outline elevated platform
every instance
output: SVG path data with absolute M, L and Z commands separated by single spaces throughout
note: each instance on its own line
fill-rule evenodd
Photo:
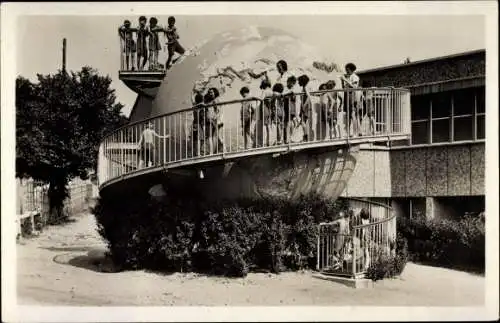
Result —
M 276 157 L 293 153 L 306 153 L 323 154 L 328 151 L 336 151 L 337 157 L 343 159 L 341 151 L 347 151 L 351 147 L 368 143 L 383 142 L 388 144 L 393 141 L 410 139 L 411 131 L 409 91 L 405 89 L 383 88 L 375 88 L 351 90 L 362 91 L 364 96 L 370 98 L 370 103 L 360 105 L 359 118 L 350 116 L 350 109 L 342 109 L 336 114 L 336 118 L 326 118 L 325 108 L 320 105 L 319 97 L 328 91 L 310 93 L 313 105 L 309 127 L 303 128 L 303 124 L 293 129 L 293 136 L 290 132 L 287 138 L 283 138 L 287 127 L 291 128 L 292 122 L 286 123 L 286 115 L 264 120 L 260 110 L 262 100 L 256 98 L 220 103 L 216 106 L 223 116 L 217 131 L 209 116 L 213 112 L 214 106 L 179 111 L 134 123 L 119 129 L 104 139 L 100 146 L 98 172 L 100 190 L 107 190 L 118 183 L 142 176 L 173 172 L 180 173 L 184 172 L 196 177 L 197 172 L 208 168 L 212 165 L 221 165 L 226 168 L 230 168 L 231 163 L 266 156 Z M 249 142 L 245 148 L 240 111 L 243 102 L 257 108 L 250 128 Z M 144 146 L 143 132 L 147 129 L 154 139 L 148 147 Z M 329 92 L 341 92 L 345 94 L 346 90 L 333 90 Z M 228 170 L 222 170 L 220 176 L 227 174 Z M 350 102 L 346 102 L 345 106 L 350 106 Z M 271 131 L 267 137 L 267 128 Z M 354 97 L 346 94 L 345 98 Z
M 125 83 L 130 89 L 137 93 L 141 95 L 141 94 L 151 98 L 155 97 L 158 89 L 166 76 L 166 72 L 162 70 L 140 71 L 125 70 L 121 70 L 119 73 L 119 79 Z

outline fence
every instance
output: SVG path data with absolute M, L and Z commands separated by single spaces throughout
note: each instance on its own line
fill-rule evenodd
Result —
M 323 273 L 358 278 L 364 275 L 373 260 L 382 255 L 394 255 L 396 244 L 396 218 L 390 206 L 365 200 L 349 199 L 350 207 L 350 214 L 346 214 L 334 222 L 320 224 L 318 237 L 317 270 Z
M 16 215 L 17 233 L 22 236 L 25 233 L 33 233 L 39 231 L 48 224 L 49 218 L 49 200 L 48 193 L 49 185 L 42 182 L 31 179 L 17 179 L 17 202 Z M 70 196 L 65 200 L 63 214 L 73 214 L 84 211 L 89 205 L 90 200 L 93 196 L 93 185 L 88 181 L 83 181 L 79 179 L 75 179 L 70 182 L 68 187 Z
M 149 43 L 145 44 L 143 49 L 137 48 L 141 46 L 137 41 L 137 31 L 131 28 L 130 31 L 121 29 L 123 30 L 119 33 L 120 49 L 120 71 L 126 72 L 133 71 L 159 71 L 164 70 L 165 66 L 161 63 L 165 63 L 167 58 L 167 49 L 166 40 L 162 40 L 163 33 L 157 33 L 159 43 L 161 44 L 162 50 L 155 53 L 149 50 Z M 137 55 L 139 50 L 143 50 L 147 59 L 144 65 L 142 60 L 139 62 L 140 57 Z
M 238 156 L 284 151 L 294 149 L 354 142 L 369 142 L 408 139 L 411 134 L 410 109 L 410 93 L 407 89 L 384 88 L 370 88 L 368 89 L 344 89 L 282 95 L 277 94 L 263 99 L 253 98 L 202 105 L 133 123 L 117 130 L 103 140 L 100 147 L 98 176 L 100 185 L 108 181 L 146 168 L 212 160 Z

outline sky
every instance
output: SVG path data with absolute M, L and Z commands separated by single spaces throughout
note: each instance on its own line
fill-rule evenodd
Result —
M 285 30 L 317 48 L 325 55 L 341 66 L 348 62 L 355 62 L 359 70 L 402 63 L 407 56 L 413 61 L 478 49 L 486 48 L 485 22 L 484 16 L 474 15 L 352 15 L 254 16 L 212 15 L 208 16 L 192 15 L 176 15 L 177 27 L 181 37 L 183 46 L 187 48 L 220 32 L 250 25 L 268 26 Z M 136 94 L 125 86 L 117 77 L 120 63 L 119 41 L 117 29 L 124 19 L 130 19 L 135 26 L 139 15 L 120 16 L 20 16 L 17 23 L 16 65 L 18 75 L 35 80 L 37 73 L 45 74 L 58 72 L 62 64 L 62 39 L 67 38 L 67 70 L 79 70 L 83 66 L 90 66 L 98 70 L 101 75 L 109 75 L 113 81 L 111 86 L 116 90 L 117 100 L 126 106 L 121 112 L 128 116 L 135 101 Z M 167 15 L 157 16 L 161 25 L 167 25 Z

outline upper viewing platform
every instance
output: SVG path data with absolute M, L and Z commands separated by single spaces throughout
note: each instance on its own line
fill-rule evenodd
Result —
M 304 92 L 284 95 L 277 93 L 263 99 L 251 98 L 227 102 L 211 102 L 207 104 L 200 103 L 191 109 L 173 112 L 131 124 L 119 129 L 105 138 L 100 145 L 98 169 L 99 184 L 101 189 L 111 184 L 134 176 L 177 168 L 196 168 L 201 164 L 223 160 L 228 161 L 249 156 L 269 154 L 279 154 L 314 148 L 353 145 L 370 142 L 384 142 L 409 139 L 411 134 L 410 105 L 410 93 L 407 89 L 385 88 L 326 90 L 314 92 Z
M 166 74 L 165 66 L 159 62 L 159 54 L 162 48 L 159 35 L 165 28 L 157 26 L 140 25 L 136 28 L 132 27 L 129 21 L 126 21 L 118 30 L 118 36 L 120 44 L 120 63 L 119 78 L 130 88 L 136 92 L 150 97 L 154 97 L 156 93 L 156 89 L 160 86 Z

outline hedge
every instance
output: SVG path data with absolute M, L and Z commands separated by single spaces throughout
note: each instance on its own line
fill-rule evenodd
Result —
M 172 195 L 165 201 L 157 201 L 146 195 L 130 194 L 126 196 L 100 198 L 93 211 L 98 224 L 98 232 L 107 242 L 113 262 L 123 269 L 149 269 L 165 271 L 195 271 L 228 276 L 245 276 L 250 270 L 265 270 L 277 273 L 287 269 L 314 268 L 316 259 L 317 223 L 333 220 L 340 210 L 346 211 L 348 205 L 345 200 L 327 201 L 316 195 L 303 196 L 296 200 L 268 199 L 231 201 L 223 202 L 213 205 L 194 193 L 188 197 L 183 194 Z
M 402 234 L 408 241 L 408 246 L 411 260 L 417 262 L 452 268 L 468 270 L 479 272 L 484 272 L 485 264 L 485 227 L 484 218 L 473 215 L 466 215 L 457 220 L 441 218 L 436 218 L 428 220 L 422 217 L 411 219 L 402 218 L 398 219 L 398 232 Z
M 396 243 L 396 251 L 394 255 L 389 255 L 382 253 L 378 254 L 372 262 L 367 270 L 366 277 L 374 281 L 380 280 L 388 278 L 393 278 L 401 275 L 407 263 L 409 258 L 408 251 L 408 243 L 406 238 L 402 235 L 398 233 Z

